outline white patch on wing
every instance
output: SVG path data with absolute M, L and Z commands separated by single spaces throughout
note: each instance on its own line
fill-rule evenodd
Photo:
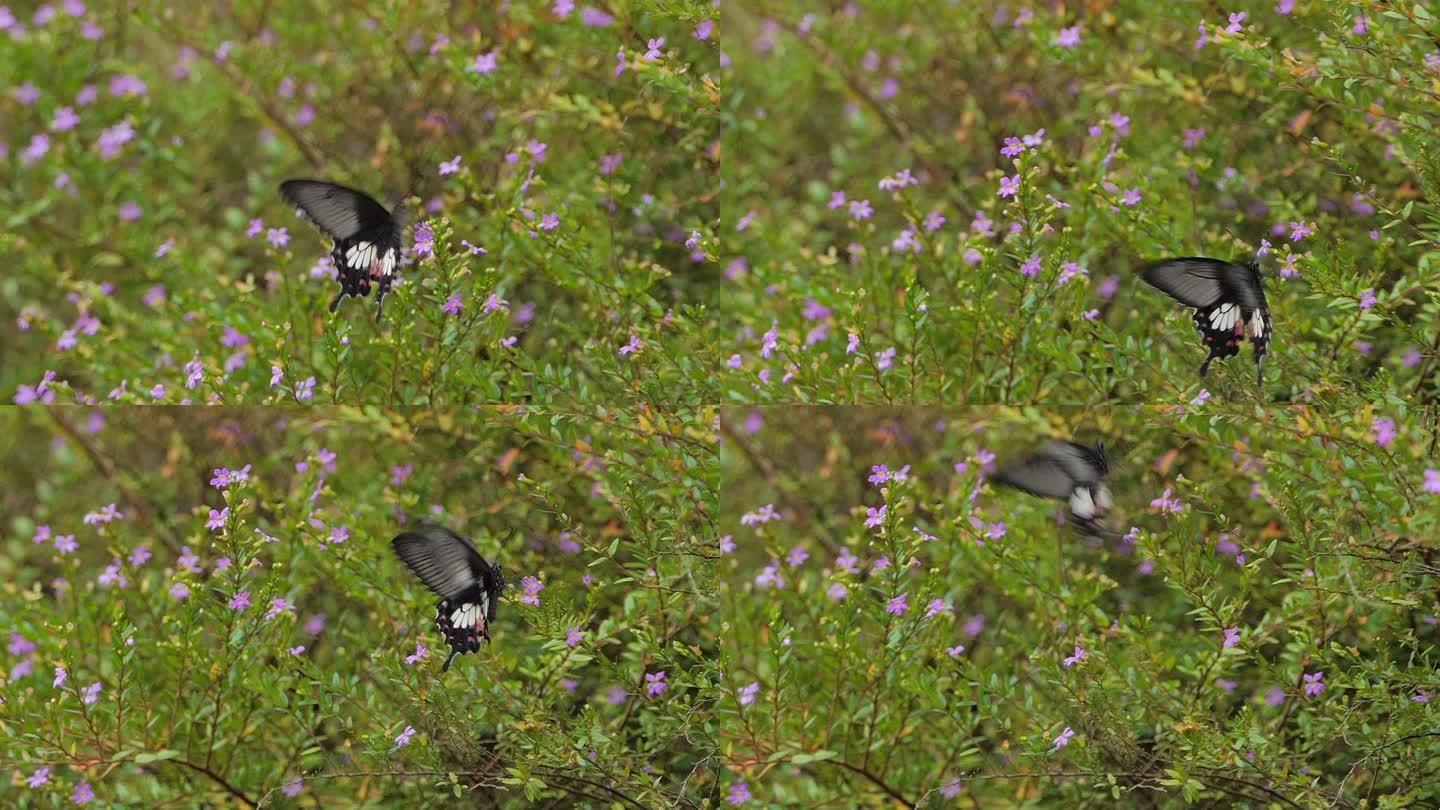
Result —
M 353 269 L 368 269 L 375 256 L 376 248 L 371 242 L 359 242 L 347 250 L 346 255 L 347 264 Z
M 1113 500 L 1109 487 L 1101 483 L 1096 490 L 1095 502 L 1102 511 L 1107 511 L 1113 507 Z
M 465 603 L 458 609 L 451 614 L 451 624 L 456 627 L 469 627 L 473 626 L 476 620 L 477 608 L 476 604 L 472 603 Z
M 381 271 L 383 276 L 388 277 L 392 275 L 397 259 L 395 250 L 392 248 L 386 250 L 382 260 Z
M 1251 322 L 1251 329 L 1252 337 L 1256 339 L 1265 337 L 1265 329 L 1264 318 L 1260 310 L 1256 310 L 1252 315 Z
M 1232 330 L 1239 319 L 1240 314 L 1237 305 L 1227 302 L 1211 312 L 1209 318 L 1212 330 L 1225 331 Z
M 1089 518 L 1095 515 L 1095 504 L 1087 487 L 1082 487 L 1075 488 L 1070 497 L 1070 511 L 1081 518 Z

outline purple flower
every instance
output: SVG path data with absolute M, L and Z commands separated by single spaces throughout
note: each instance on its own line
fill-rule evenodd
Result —
M 1278 706 L 1284 702 L 1285 696 L 1283 689 L 1276 687 L 1271 687 L 1265 694 L 1264 699 L 1267 704 L 1271 706 Z
M 407 656 L 404 660 L 407 665 L 412 665 L 424 659 L 428 654 L 428 650 L 423 643 L 417 643 L 414 654 Z
M 953 612 L 953 607 L 942 599 L 937 598 L 932 600 L 927 607 L 926 618 L 932 618 L 941 613 L 948 613 Z
M 892 615 L 903 615 L 908 609 L 907 597 L 904 593 L 888 600 L 886 607 L 886 612 Z
M 442 161 L 439 165 L 439 175 L 443 176 L 453 174 L 459 171 L 461 160 L 461 156 L 457 155 L 450 161 Z
M 96 682 L 81 690 L 82 702 L 86 705 L 92 705 L 98 701 L 102 687 L 100 682 Z
M 538 606 L 540 602 L 538 595 L 544 588 L 543 583 L 533 576 L 525 576 L 521 581 L 523 593 L 519 601 L 523 604 Z
M 1228 19 L 1229 25 L 1225 28 L 1225 32 L 1230 35 L 1239 34 L 1242 28 L 1242 23 L 1246 17 L 1246 13 L 1242 11 L 1229 14 Z
M 1433 494 L 1440 494 L 1440 469 L 1431 469 L 1427 468 L 1424 473 L 1425 478 L 1423 488 L 1425 492 Z
M 70 798 L 71 802 L 78 805 L 90 802 L 95 799 L 95 795 L 91 786 L 88 782 L 82 782 L 75 785 Z
M 1142 195 L 1138 189 L 1132 188 L 1124 192 L 1121 198 L 1121 204 L 1127 207 L 1133 207 L 1139 204 Z
M 1274 9 L 1275 13 L 1286 17 L 1292 13 L 1296 0 L 1278 0 L 1277 4 Z
M 886 516 L 888 507 L 885 504 L 878 508 L 867 508 L 867 518 L 865 521 L 865 527 L 870 528 L 881 526 Z
M 965 651 L 964 645 L 956 645 L 951 647 L 947 647 L 945 650 L 948 656 L 953 658 L 957 657 Z
M 1324 690 L 1326 685 L 1322 682 L 1323 674 L 1323 670 L 1315 673 L 1303 675 L 1304 689 L 1306 696 L 1311 697 L 1315 697 L 1321 694 Z
M 395 748 L 403 747 L 409 744 L 416 731 L 412 726 L 407 725 L 403 731 L 395 738 Z
M 128 579 L 121 570 L 121 565 L 118 558 L 107 567 L 97 579 L 98 583 L 106 586 L 115 585 L 122 589 L 128 587 Z
M 498 54 L 493 51 L 489 53 L 477 55 L 470 69 L 473 72 L 483 75 L 492 73 L 497 69 L 498 63 Z
M 310 400 L 313 396 L 313 391 L 315 384 L 315 378 L 312 376 L 301 382 L 295 387 L 295 396 L 297 400 L 302 401 Z
M 71 107 L 59 107 L 55 112 L 50 126 L 50 130 L 58 132 L 68 131 L 74 128 L 79 121 L 79 117 L 75 113 Z
M 728 554 L 733 552 L 736 546 L 733 540 L 733 535 L 726 534 L 720 537 L 718 543 L 718 549 L 721 554 Z
M 1427 703 L 1432 699 L 1432 695 L 1424 690 L 1417 689 L 1416 694 L 1411 698 L 1413 702 L 1423 704 Z
M 1215 682 L 1216 686 L 1228 693 L 1232 693 L 1237 686 L 1236 682 L 1221 678 L 1217 678 Z
M 751 512 L 744 513 L 740 519 L 741 525 L 753 526 L 758 525 L 762 525 L 773 520 L 779 519 L 780 516 L 773 504 L 767 504 L 758 510 Z
M 234 595 L 229 602 L 229 607 L 232 611 L 239 612 L 244 612 L 251 605 L 250 596 L 248 590 L 242 590 Z
M 67 679 L 67 673 L 65 669 L 58 666 L 54 668 L 55 674 L 52 686 L 56 688 L 63 686 Z
M 759 690 L 759 686 L 758 682 L 753 682 L 737 691 L 739 705 L 749 705 L 753 703 Z
M 809 554 L 803 547 L 797 545 L 791 549 L 786 558 L 786 562 L 793 567 L 797 567 L 804 563 L 808 558 Z
M 1071 48 L 1078 46 L 1081 38 L 1080 36 L 1079 25 L 1060 29 L 1056 37 L 1055 41 L 1060 47 Z
M 1076 734 L 1070 727 L 1066 727 L 1060 735 L 1055 738 L 1052 742 L 1054 750 L 1058 750 L 1068 745 L 1070 741 Z
M 135 134 L 132 126 L 127 122 L 123 122 L 102 131 L 97 141 L 97 145 L 102 158 L 108 160 L 113 158 L 118 154 L 121 147 L 133 139 Z
M 27 786 L 31 788 L 38 788 L 49 782 L 50 766 L 45 766 L 38 769 L 28 776 L 25 781 Z
M 1006 176 L 1001 178 L 999 186 L 998 195 L 1003 198 L 1016 196 L 1019 186 L 1019 174 L 1011 176 Z
M 660 672 L 651 674 L 647 673 L 645 676 L 647 696 L 657 696 L 663 694 L 669 686 L 664 680 L 666 676 L 665 670 Z
M 28 146 L 21 154 L 22 164 L 28 166 L 40 160 L 49 151 L 49 136 L 42 134 L 34 134 Z
M 129 560 L 132 566 L 142 566 L 152 555 L 146 546 L 142 544 L 134 549 L 130 555 Z
M 442 306 L 442 310 L 448 314 L 455 316 L 460 316 L 462 307 L 462 300 L 460 294 L 451 294 L 445 301 Z
M 1062 665 L 1065 667 L 1069 667 L 1086 659 L 1088 654 L 1086 650 L 1078 645 L 1075 645 L 1073 655 L 1064 658 Z
M 584 6 L 581 10 L 581 21 L 584 26 L 589 27 L 606 27 L 612 24 L 614 19 L 611 15 L 590 6 Z
M 962 786 L 959 779 L 955 779 L 941 786 L 939 790 L 941 794 L 944 798 L 953 798 L 960 793 Z
M 219 511 L 212 509 L 209 510 L 209 518 L 206 524 L 207 528 L 214 529 L 222 529 L 228 517 L 229 511 L 228 505 L 221 510 Z
M 303 778 L 297 777 L 284 785 L 281 790 L 283 794 L 289 797 L 297 796 L 302 791 L 303 783 Z
M 1239 639 L 1240 631 L 1238 627 L 1225 628 L 1223 632 L 1224 636 L 1223 647 L 1227 648 L 1235 646 L 1239 643 Z
M 330 544 L 341 544 L 348 540 L 348 528 L 343 526 L 337 526 L 332 528 L 327 539 Z
M 1376 299 L 1373 288 L 1362 292 L 1359 298 L 1359 308 L 1362 312 L 1370 309 L 1376 304 Z
M 572 626 L 566 629 L 565 642 L 567 646 L 572 648 L 578 645 L 582 638 L 582 632 L 579 626 Z
M 1313 230 L 1311 225 L 1303 221 L 1293 221 L 1288 224 L 1291 230 L 1290 236 L 1291 242 L 1298 242 L 1306 236 L 1313 234 Z
M 270 606 L 264 617 L 267 621 L 275 619 L 281 612 L 293 612 L 295 606 L 287 600 L 281 597 L 273 598 Z
M 648 61 L 654 61 L 659 59 L 662 54 L 660 49 L 664 46 L 665 42 L 664 37 L 649 39 L 647 42 L 647 50 L 643 58 Z
M 873 210 L 868 200 L 857 200 L 849 202 L 849 212 L 853 219 L 857 221 L 862 221 L 870 218 L 873 214 Z
M 730 786 L 727 796 L 727 802 L 734 806 L 740 805 L 751 799 L 751 795 L 747 785 L 744 781 L 737 781 Z
M 849 592 L 847 587 L 843 583 L 835 582 L 826 591 L 827 597 L 836 602 L 842 601 L 847 597 Z
M 642 345 L 640 339 L 636 336 L 632 335 L 628 343 L 619 349 L 619 355 L 624 356 L 638 352 Z
M 1395 436 L 1395 425 L 1393 420 L 1384 418 L 1377 418 L 1372 421 L 1372 428 L 1374 431 L 1374 440 L 1377 445 L 1388 448 Z
M 190 594 L 190 589 L 185 583 L 177 582 L 172 585 L 168 590 L 168 594 L 174 601 L 184 601 Z
M 1022 265 L 1020 269 L 1021 274 L 1028 277 L 1036 277 L 1041 269 L 1041 261 L 1039 256 L 1033 256 L 1025 261 Z
M 1152 500 L 1150 504 L 1152 508 L 1158 508 L 1162 514 L 1169 514 L 1178 513 L 1184 509 L 1184 505 L 1177 499 L 1171 499 L 1171 488 L 1167 487 L 1161 497 Z

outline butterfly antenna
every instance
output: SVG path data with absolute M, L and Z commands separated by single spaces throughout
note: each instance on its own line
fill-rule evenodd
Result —
M 458 654 L 459 650 L 452 648 L 447 658 L 442 666 L 442 673 L 448 672 L 448 670 L 454 657 Z
M 329 312 L 333 314 L 337 311 L 339 305 L 345 294 L 342 289 L 342 291 L 338 293 L 329 305 Z

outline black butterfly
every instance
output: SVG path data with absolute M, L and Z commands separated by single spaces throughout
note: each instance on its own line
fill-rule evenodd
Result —
M 1070 441 L 1050 441 L 1039 451 L 1024 459 L 1002 468 L 994 477 L 996 481 L 1037 496 L 1068 500 L 1070 516 L 1079 529 L 1086 534 L 1098 536 L 1103 534 L 1100 520 L 1113 505 L 1113 498 L 1104 478 L 1108 471 L 1108 460 L 1101 443 L 1096 443 L 1093 448 Z
M 1184 305 L 1195 308 L 1193 321 L 1210 353 L 1198 369 L 1203 378 L 1212 359 L 1233 357 L 1239 353 L 1239 342 L 1248 337 L 1253 346 L 1257 373 L 1257 384 L 1263 384 L 1262 363 L 1271 334 L 1271 322 L 1263 290 L 1263 277 L 1254 263 L 1234 264 L 1210 258 L 1187 257 L 1169 259 L 1147 265 L 1139 272 L 1145 281 Z
M 333 314 L 344 296 L 368 297 L 372 281 L 377 287 L 377 324 L 380 320 L 383 299 L 390 289 L 400 257 L 404 227 L 404 206 L 398 207 L 394 215 L 368 195 L 350 188 L 318 180 L 292 179 L 282 183 L 279 190 L 285 199 L 299 208 L 302 214 L 333 240 L 331 256 L 337 270 L 340 289 L 328 308 Z
M 447 671 L 455 655 L 479 650 L 480 639 L 490 642 L 488 624 L 494 619 L 496 603 L 504 586 L 500 567 L 483 559 L 469 540 L 431 521 L 421 520 L 394 538 L 391 545 L 401 561 L 433 592 L 440 596 L 435 622 L 451 649 L 441 671 Z

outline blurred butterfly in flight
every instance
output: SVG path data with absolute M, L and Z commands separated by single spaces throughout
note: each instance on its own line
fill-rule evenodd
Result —
M 1263 384 L 1262 363 L 1271 335 L 1271 322 L 1263 289 L 1263 279 L 1255 263 L 1234 264 L 1211 258 L 1189 257 L 1168 259 L 1147 265 L 1139 272 L 1144 280 L 1185 306 L 1194 308 L 1192 319 L 1209 353 L 1198 369 L 1203 379 L 1212 360 L 1231 357 L 1239 353 L 1239 343 L 1248 338 L 1253 345 L 1258 384 Z
M 1003 467 L 992 480 L 1037 496 L 1068 501 L 1070 518 L 1083 533 L 1094 536 L 1103 535 L 1101 519 L 1113 505 L 1112 495 L 1104 479 L 1108 471 L 1108 460 L 1101 443 L 1088 447 L 1072 441 L 1051 441 L 1038 451 L 1023 459 Z
M 399 558 L 429 590 L 440 596 L 435 621 L 451 651 L 441 670 L 445 673 L 456 655 L 478 651 L 481 639 L 490 642 L 489 623 L 494 619 L 496 604 L 504 587 L 500 567 L 484 560 L 469 540 L 432 521 L 420 520 L 392 539 L 392 547 Z
M 333 241 L 331 257 L 336 268 L 341 289 L 328 307 L 333 314 L 344 296 L 367 297 L 372 285 L 376 286 L 376 321 L 380 321 L 384 296 L 389 293 L 401 254 L 405 212 L 403 206 L 398 206 L 394 215 L 371 197 L 359 191 L 328 182 L 304 179 L 290 179 L 280 185 L 280 194 Z

